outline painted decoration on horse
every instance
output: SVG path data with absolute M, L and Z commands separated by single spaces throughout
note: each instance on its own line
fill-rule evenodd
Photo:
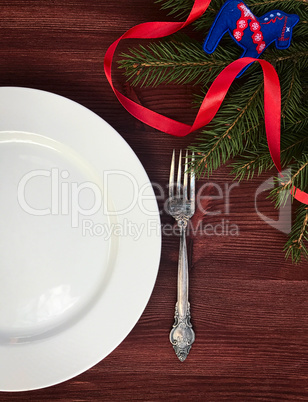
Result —
M 204 51 L 209 54 L 213 53 L 218 45 L 223 35 L 228 32 L 235 42 L 245 50 L 241 57 L 249 57 L 258 58 L 273 41 L 278 49 L 286 49 L 290 46 L 293 27 L 298 23 L 299 19 L 298 15 L 294 14 L 288 14 L 282 11 L 278 10 L 269 11 L 261 17 L 256 17 L 246 5 L 242 1 L 234 0 L 227 0 L 220 10 L 205 40 L 203 47 Z M 239 73 L 237 77 L 240 77 L 249 65 Z

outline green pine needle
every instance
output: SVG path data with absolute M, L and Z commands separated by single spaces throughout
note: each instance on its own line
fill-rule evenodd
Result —
M 300 262 L 302 258 L 308 259 L 308 252 L 307 248 L 308 236 L 308 212 L 307 205 L 300 204 L 296 211 L 296 216 L 295 221 L 292 226 L 292 230 L 284 249 L 287 258 L 291 257 L 292 262 L 296 263 Z
M 157 86 L 161 84 L 171 84 L 169 83 L 183 84 L 194 83 L 195 85 L 200 84 L 204 84 L 210 81 L 231 62 L 239 56 L 237 49 L 233 45 L 223 49 L 218 53 L 214 55 L 208 55 L 203 51 L 200 42 L 192 40 L 187 36 L 182 34 L 178 34 L 166 39 L 152 43 L 146 46 L 140 45 L 138 48 L 130 49 L 128 53 L 121 53 L 122 59 L 118 62 L 120 68 L 125 69 L 125 75 L 132 85 L 149 86 Z
M 308 2 L 304 0 L 247 0 L 247 4 L 258 17 L 270 10 L 278 9 L 291 14 L 298 14 L 301 21 L 294 27 L 291 47 L 285 50 L 276 50 L 275 43 L 271 44 L 261 56 L 275 67 L 280 79 L 282 97 L 281 102 L 281 165 L 286 170 L 283 178 L 275 180 L 275 186 L 270 196 L 276 208 L 283 205 L 290 196 L 294 186 L 308 193 L 308 11 Z M 259 63 L 254 63 L 241 78 L 233 83 L 218 113 L 209 125 L 200 131 L 199 138 L 189 148 L 195 152 L 195 169 L 198 175 L 209 175 L 223 164 L 231 164 L 231 172 L 237 180 L 250 179 L 274 167 L 269 151 L 265 132 L 263 102 L 263 75 Z M 156 86 L 162 84 L 197 84 L 194 105 L 200 105 L 209 87 L 218 74 L 229 64 L 241 56 L 242 50 L 235 45 L 229 35 L 225 35 L 212 55 L 206 54 L 202 48 L 203 42 L 224 0 L 212 0 L 208 9 L 193 25 L 197 41 L 184 34 L 176 34 L 158 41 L 147 42 L 122 54 L 119 64 L 131 85 L 148 86 Z M 285 247 L 286 257 L 290 257 L 295 263 L 308 256 L 307 250 L 308 232 L 308 207 L 301 204 L 297 209 L 294 223 Z M 185 20 L 189 14 L 194 0 L 157 0 L 161 8 L 178 19 Z

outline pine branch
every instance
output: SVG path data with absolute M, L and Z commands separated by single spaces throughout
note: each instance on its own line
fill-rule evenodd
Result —
M 224 46 L 217 49 L 214 54 L 208 55 L 203 51 L 201 43 L 183 34 L 178 34 L 158 42 L 154 42 L 146 46 L 141 45 L 136 48 L 129 49 L 129 53 L 121 53 L 122 58 L 119 62 L 119 68 L 126 70 L 124 74 L 133 86 L 157 86 L 163 83 L 166 84 L 174 83 L 179 84 L 186 84 L 190 83 L 206 85 L 214 79 L 226 66 L 239 57 L 241 52 L 235 47 L 231 39 L 227 38 Z M 265 54 L 265 59 L 272 63 L 282 75 L 285 73 L 286 67 L 285 63 L 289 63 L 287 71 L 294 70 L 301 71 L 308 68 L 308 42 L 292 45 L 292 51 L 278 51 L 274 49 L 270 52 Z M 252 70 L 251 66 L 247 74 Z M 282 82 L 288 82 L 288 79 Z
M 263 141 L 256 151 L 248 151 L 236 159 L 231 165 L 232 169 L 231 173 L 234 174 L 236 179 L 240 181 L 246 178 L 247 180 L 252 178 L 255 174 L 259 175 L 275 167 L 269 151 L 267 143 Z M 286 168 L 290 163 L 294 157 L 299 157 L 303 152 L 308 152 L 308 136 L 304 136 L 300 134 L 297 141 L 292 142 L 293 138 L 292 136 L 288 137 L 288 141 L 284 141 L 284 146 L 281 150 L 281 164 L 282 168 Z
M 288 13 L 300 13 L 307 4 L 306 0 L 249 0 L 249 7 L 258 15 L 264 14 L 270 9 L 279 9 Z
M 304 191 L 308 185 L 308 155 L 303 154 L 301 160 L 296 162 L 298 162 L 298 163 L 295 170 L 296 170 L 292 175 L 289 180 L 285 183 L 283 185 L 279 191 L 288 190 L 292 190 L 295 186 L 295 188 L 299 188 L 299 187 Z
M 183 84 L 194 83 L 195 85 L 200 84 L 204 84 L 210 81 L 231 62 L 238 57 L 238 53 L 234 46 L 227 47 L 222 49 L 214 55 L 209 55 L 204 52 L 200 43 L 191 39 L 187 36 L 182 34 L 178 34 L 164 40 L 152 43 L 147 46 L 140 45 L 138 48 L 130 49 L 128 54 L 121 53 L 122 58 L 119 62 L 120 68 L 125 69 L 125 75 L 133 86 L 139 85 L 144 86 L 156 86 L 163 83 L 168 84 L 172 83 Z
M 270 198 L 275 202 L 275 207 L 278 208 L 284 205 L 288 199 L 292 195 L 290 194 L 296 195 L 297 188 L 303 191 L 307 191 L 308 187 L 308 154 L 304 154 L 301 156 L 301 160 L 297 160 L 294 164 L 290 165 L 288 172 L 284 172 L 284 177 L 279 178 L 275 179 L 277 183 L 277 187 L 272 190 L 270 194 Z
M 188 16 L 190 12 L 193 5 L 193 0 L 156 0 L 156 3 L 161 4 L 161 9 L 169 11 L 168 15 L 175 15 L 178 19 L 185 20 Z M 224 0 L 212 0 L 209 6 L 206 11 L 206 14 L 211 15 L 211 20 L 215 16 L 224 2 Z
M 287 258 L 291 257 L 293 263 L 299 263 L 303 256 L 306 260 L 308 257 L 307 243 L 308 239 L 308 210 L 307 205 L 301 204 L 298 208 L 296 212 L 296 216 L 294 224 L 292 225 L 292 229 L 287 242 L 284 249 Z
M 259 135 L 263 131 L 259 129 L 260 114 L 263 113 L 262 108 L 263 81 L 257 71 L 249 81 L 244 84 L 232 93 L 232 101 L 229 94 L 211 124 L 213 128 L 202 132 L 197 143 L 188 148 L 196 153 L 196 158 L 195 169 L 198 176 L 205 174 L 210 174 L 229 159 L 242 152 L 249 146 L 259 142 Z
M 291 46 L 284 50 L 278 50 L 273 42 L 261 57 L 273 64 L 280 78 L 282 99 L 281 150 L 281 162 L 283 169 L 288 168 L 283 179 L 277 179 L 276 186 L 271 195 L 276 206 L 282 205 L 288 198 L 294 186 L 304 191 L 308 191 L 308 73 L 308 16 L 307 12 L 308 0 L 247 0 L 247 4 L 258 17 L 271 10 L 278 9 L 291 14 L 299 14 L 300 22 L 294 27 Z M 201 132 L 197 141 L 189 147 L 196 152 L 195 168 L 198 175 L 211 174 L 213 170 L 232 159 L 232 172 L 238 180 L 247 179 L 270 169 L 274 166 L 268 148 L 264 125 L 263 96 L 263 76 L 259 63 L 254 63 L 241 78 L 233 83 L 219 111 L 209 126 Z M 201 37 L 197 42 L 185 35 L 176 35 L 129 50 L 128 54 L 123 54 L 119 64 L 132 84 L 154 86 L 164 83 L 186 84 L 190 83 L 203 85 L 203 94 L 195 97 L 195 103 L 199 105 L 212 81 L 228 64 L 239 57 L 242 52 L 234 43 L 229 35 L 225 35 L 213 55 L 207 55 L 202 48 L 202 43 L 212 24 L 224 0 L 212 0 L 206 13 L 194 23 L 194 27 Z M 285 248 L 286 256 L 290 256 L 294 262 L 299 262 L 302 256 L 307 256 L 308 211 L 302 204 L 296 212 L 296 218 L 288 241 Z M 183 20 L 187 18 L 193 4 L 193 0 L 157 0 L 163 9 Z
M 302 154 L 308 153 L 308 135 L 307 137 L 308 126 L 307 103 L 301 101 L 302 109 L 298 108 L 291 116 L 288 112 L 288 118 L 283 118 L 282 123 L 281 150 L 281 162 L 282 168 L 285 168 L 296 159 L 300 158 Z M 236 160 L 232 162 L 232 174 L 234 174 L 237 180 L 240 180 L 252 178 L 255 174 L 260 175 L 260 174 L 273 168 L 274 164 L 270 155 L 266 139 L 265 133 L 264 133 L 261 140 L 256 149 L 249 149 L 244 153 L 236 158 Z
M 301 39 L 296 41 L 294 39 L 294 35 L 293 38 L 292 45 L 288 49 L 282 50 L 277 49 L 275 46 L 271 45 L 265 52 L 261 57 L 268 61 L 275 66 L 276 69 L 280 70 L 284 70 L 288 66 L 295 62 L 297 63 L 297 68 L 301 70 L 308 68 L 308 24 L 305 27 L 305 32 L 301 35 Z M 291 64 L 286 64 L 290 62 Z

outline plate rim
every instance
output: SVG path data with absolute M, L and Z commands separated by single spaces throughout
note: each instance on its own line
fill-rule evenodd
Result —
M 153 201 L 151 205 L 155 210 L 155 214 L 150 217 L 156 221 L 158 232 L 155 237 L 148 237 L 148 246 L 150 245 L 152 256 L 148 261 L 146 269 L 151 271 L 149 282 L 145 285 L 147 289 L 138 293 L 138 287 L 135 289 L 142 305 L 136 306 L 136 301 L 130 301 L 135 310 L 134 317 L 128 318 L 119 316 L 121 307 L 117 305 L 117 317 L 125 321 L 123 325 L 114 322 L 114 328 L 119 328 L 122 336 L 113 336 L 113 342 L 109 341 L 108 346 L 101 345 L 106 340 L 101 340 L 99 345 L 94 345 L 95 351 L 91 351 L 91 357 L 83 359 L 79 358 L 77 364 L 72 364 L 73 368 L 68 367 L 62 375 L 58 373 L 52 373 L 52 379 L 48 380 L 48 373 L 44 373 L 40 379 L 34 375 L 19 380 L 15 373 L 16 386 L 5 386 L 4 382 L 11 383 L 9 376 L 14 374 L 11 369 L 7 372 L 5 357 L 0 364 L 0 391 L 18 392 L 39 389 L 58 384 L 68 380 L 86 371 L 98 363 L 111 353 L 128 335 L 139 320 L 148 303 L 154 288 L 158 273 L 161 256 L 162 239 L 158 206 L 153 187 L 147 174 L 138 157 L 130 146 L 120 134 L 108 123 L 94 112 L 77 102 L 58 94 L 33 88 L 10 86 L 0 87 L 0 106 L 6 94 L 14 98 L 18 93 L 21 98 L 14 107 L 16 112 L 21 111 L 17 109 L 23 107 L 31 114 L 28 109 L 29 105 L 25 105 L 25 100 L 40 98 L 40 102 L 46 100 L 46 111 L 48 111 L 48 102 L 62 105 L 67 104 L 68 109 L 77 110 L 89 120 L 93 121 L 93 125 L 103 127 L 114 143 L 121 148 L 121 152 L 129 156 L 133 169 L 133 173 L 137 176 L 139 181 L 150 185 Z M 8 346 L 0 344 L 0 351 L 10 348 L 15 348 L 14 359 L 18 358 L 18 354 L 31 359 L 30 354 L 36 352 L 43 354 L 40 361 L 37 357 L 30 364 L 37 363 L 39 370 L 35 373 L 39 373 L 42 367 L 48 367 L 55 362 L 45 348 L 50 348 L 62 358 L 61 343 L 66 331 L 54 337 L 32 344 Z M 88 316 L 81 319 L 83 328 L 81 332 L 78 323 L 74 325 L 75 331 L 80 331 L 79 339 L 85 332 L 85 326 L 92 323 L 101 306 L 106 296 L 102 295 L 99 301 Z M 0 124 L 0 136 L 2 131 L 25 131 L 41 135 L 35 128 L 36 122 L 35 111 L 29 120 L 28 118 L 27 124 L 34 127 L 34 130 L 21 130 L 14 128 L 4 129 L 6 117 Z M 121 238 L 122 249 L 133 246 L 126 238 Z M 117 266 L 115 270 L 116 279 L 121 275 L 121 267 Z M 123 264 L 123 257 L 120 252 L 116 264 Z M 140 211 L 139 217 L 143 223 L 147 221 Z M 19 367 L 20 372 L 27 369 L 27 364 L 23 363 L 23 367 Z M 142 246 L 147 243 L 146 237 L 141 237 Z M 141 255 L 141 263 L 145 262 L 145 256 Z M 138 269 L 133 267 L 134 276 Z M 3 380 L 4 369 L 7 379 Z M 137 211 L 133 210 L 134 218 Z M 77 350 L 77 344 L 72 349 Z M 24 122 L 18 122 L 18 123 L 22 126 Z M 64 358 L 69 360 L 69 355 Z M 141 271 L 137 271 L 141 274 L 145 274 Z M 47 119 L 44 115 L 46 125 Z

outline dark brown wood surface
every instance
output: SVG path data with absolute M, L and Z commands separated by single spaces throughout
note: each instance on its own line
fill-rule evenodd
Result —
M 40 401 L 44 400 L 75 401 L 179 400 L 222 401 L 261 401 L 308 400 L 308 265 L 306 261 L 296 267 L 286 260 L 282 251 L 286 238 L 285 234 L 272 227 L 258 216 L 254 203 L 256 189 L 271 175 L 267 174 L 234 187 L 227 201 L 225 189 L 232 184 L 228 168 L 223 167 L 209 178 L 198 183 L 199 188 L 207 182 L 212 183 L 202 194 L 217 196 L 218 186 L 223 192 L 223 198 L 203 200 L 203 206 L 221 214 L 204 216 L 199 210 L 193 221 L 216 225 L 217 233 L 191 235 L 188 240 L 190 259 L 190 296 L 196 341 L 185 363 L 178 362 L 168 338 L 173 321 L 177 277 L 178 237 L 164 235 L 160 268 L 154 291 L 140 320 L 130 334 L 114 352 L 90 370 L 67 382 L 42 390 L 20 393 L 0 393 L 0 401 Z M 103 57 L 108 46 L 130 27 L 138 23 L 154 20 L 172 20 L 151 0 L 0 0 L 0 85 L 31 87 L 54 92 L 79 102 L 95 112 L 113 126 L 128 142 L 142 162 L 152 182 L 161 184 L 166 189 L 171 152 L 187 146 L 196 138 L 194 134 L 182 139 L 172 137 L 145 126 L 129 115 L 117 101 L 108 84 L 103 72 Z M 118 87 L 147 106 L 167 115 L 188 123 L 192 122 L 195 112 L 191 107 L 193 88 L 172 86 L 132 90 L 121 75 L 115 72 Z M 277 213 L 265 195 L 260 195 L 258 205 L 261 212 L 272 219 L 277 219 Z M 222 235 L 218 225 L 223 222 L 238 226 L 238 236 L 227 234 Z M 173 220 L 163 212 L 162 225 L 173 224 Z M 122 51 L 128 46 L 128 42 L 121 46 Z

